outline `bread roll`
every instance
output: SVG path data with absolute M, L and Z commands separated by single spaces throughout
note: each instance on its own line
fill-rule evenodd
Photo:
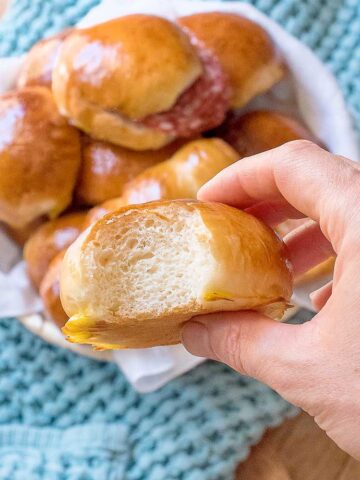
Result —
M 287 142 L 301 139 L 305 139 L 319 143 L 319 142 L 304 126 L 294 119 L 281 113 L 274 111 L 259 110 L 252 111 L 240 116 L 231 116 L 215 133 L 220 137 L 227 141 L 239 154 L 241 158 L 257 154 L 280 146 Z
M 211 139 L 202 139 L 191 142 L 181 148 L 168 160 L 159 164 L 149 168 L 139 175 L 125 187 L 122 195 L 124 203 L 128 205 L 142 203 L 155 200 L 166 199 L 195 198 L 200 187 L 222 170 L 236 161 L 239 157 L 237 153 L 227 144 L 221 139 L 213 138 Z
M 155 200 L 166 199 L 196 198 L 199 188 L 224 168 L 235 162 L 238 158 L 237 153 L 221 139 L 211 138 L 213 139 L 201 139 L 190 142 L 181 148 L 168 160 L 145 170 L 125 186 L 122 196 L 108 201 L 90 210 L 85 221 L 87 226 L 104 215 L 125 205 L 143 203 Z
M 53 90 L 56 101 L 62 113 L 72 119 L 73 123 L 93 137 L 137 150 L 157 149 L 173 140 L 173 135 L 142 125 L 138 120 L 155 113 L 169 110 L 176 102 L 178 98 L 202 73 L 202 65 L 188 38 L 180 29 L 170 22 L 162 18 L 148 15 L 128 15 L 86 29 L 74 30 L 64 41 L 53 72 Z
M 50 221 L 39 227 L 26 243 L 24 250 L 24 258 L 27 263 L 28 274 L 35 285 L 39 287 L 41 282 L 52 259 L 61 251 L 69 246 L 78 236 L 82 231 L 86 213 L 82 212 L 77 212 L 65 215 L 54 220 Z
M 170 158 L 173 153 L 181 147 L 185 141 L 176 141 L 158 150 L 149 150 L 140 152 L 131 150 L 104 142 L 93 140 L 89 138 L 85 142 L 83 147 L 82 164 L 76 189 L 76 196 L 79 203 L 87 205 L 96 205 L 121 195 L 124 187 L 128 182 L 145 169 Z
M 60 280 L 61 266 L 66 250 L 63 250 L 52 260 L 40 285 L 40 293 L 46 312 L 52 321 L 60 328 L 64 326 L 68 318 L 62 306 L 60 299 Z
M 154 202 L 136 206 L 129 206 L 107 215 L 86 230 L 67 251 L 63 263 L 61 275 L 61 299 L 64 309 L 70 318 L 63 329 L 68 341 L 89 344 L 101 349 L 140 348 L 179 343 L 182 324 L 195 315 L 217 311 L 251 309 L 263 312 L 273 318 L 281 319 L 292 293 L 292 273 L 283 242 L 270 229 L 254 217 L 231 207 L 220 204 L 181 200 Z
M 55 217 L 71 203 L 72 193 L 80 163 L 80 143 L 78 131 L 69 125 L 59 114 L 50 92 L 46 87 L 28 87 L 24 89 L 8 93 L 0 97 L 0 220 L 14 227 L 19 228 L 23 227 L 37 218 L 46 215 L 50 217 Z
M 254 97 L 268 90 L 284 76 L 285 68 L 283 60 L 267 32 L 255 22 L 236 14 L 219 12 L 199 13 L 179 18 L 178 22 L 215 53 L 229 78 L 232 91 L 232 97 L 231 104 L 233 108 L 242 107 Z
M 56 58 L 63 40 L 70 32 L 70 30 L 66 30 L 58 34 L 40 41 L 33 46 L 27 54 L 20 71 L 17 83 L 17 88 L 22 88 L 26 86 L 34 86 L 38 85 L 51 88 L 52 74 L 53 69 Z

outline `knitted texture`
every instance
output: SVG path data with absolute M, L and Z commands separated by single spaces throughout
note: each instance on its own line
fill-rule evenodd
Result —
M 242 377 L 223 365 L 207 362 L 152 394 L 137 395 L 114 364 L 97 362 L 48 345 L 27 331 L 14 319 L 2 319 L 0 325 L 0 480 L 7 480 L 223 480 L 231 478 L 237 463 L 247 457 L 250 446 L 259 439 L 265 428 L 278 424 L 296 410 L 269 389 L 256 381 Z M 330 67 L 336 75 L 357 124 L 360 129 L 360 2 L 354 0 L 252 0 L 252 4 L 270 16 L 310 46 Z M 0 25 L 0 56 L 22 54 L 37 40 L 76 23 L 99 0 L 13 0 L 13 5 Z
M 0 445 L 4 445 L 0 450 L 0 478 L 4 480 L 51 480 L 80 479 L 84 480 L 97 479 L 119 480 L 127 478 L 125 470 L 130 458 L 128 444 L 128 433 L 126 427 L 115 425 L 95 425 L 88 427 L 73 427 L 65 431 L 46 428 L 33 428 L 29 429 L 19 426 L 0 427 Z
M 68 351 L 56 348 L 29 333 L 14 319 L 2 319 L 0 323 L 0 446 L 0 479 L 5 480 L 204 480 L 230 479 L 238 462 L 246 458 L 250 446 L 259 440 L 265 428 L 278 425 L 286 416 L 296 413 L 294 409 L 271 390 L 258 382 L 241 376 L 221 364 L 208 362 L 153 393 L 144 395 L 136 393 L 113 364 L 100 362 L 75 355 Z

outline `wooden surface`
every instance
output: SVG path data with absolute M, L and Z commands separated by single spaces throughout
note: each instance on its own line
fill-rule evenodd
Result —
M 261 442 L 254 447 L 248 460 L 239 466 L 237 473 L 237 480 L 360 480 L 360 464 L 338 448 L 315 423 L 307 414 L 302 414 L 296 418 L 289 420 L 280 427 L 267 433 Z

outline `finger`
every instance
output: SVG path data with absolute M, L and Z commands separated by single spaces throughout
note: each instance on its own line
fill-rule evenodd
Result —
M 301 275 L 335 254 L 331 243 L 326 239 L 321 230 L 319 225 L 310 220 L 289 233 L 284 237 L 284 241 L 287 245 L 290 257 L 294 270 L 294 275 L 297 276 Z
M 256 378 L 266 383 L 281 392 L 285 383 L 289 388 L 294 379 L 298 377 L 297 371 L 307 365 L 309 356 L 314 357 L 312 342 L 314 337 L 309 332 L 309 326 L 284 324 L 271 320 L 264 316 L 254 312 L 226 312 L 206 315 L 196 317 L 184 325 L 182 339 L 185 348 L 192 354 L 224 362 L 239 372 Z M 297 389 L 302 382 L 298 382 Z
M 333 281 L 330 281 L 322 287 L 315 291 L 310 294 L 310 298 L 313 305 L 316 311 L 320 311 L 325 305 L 332 294 Z
M 285 221 L 289 219 L 297 219 L 304 218 L 304 214 L 301 213 L 289 205 L 285 200 L 282 199 L 271 202 L 269 201 L 264 202 L 260 202 L 244 210 L 255 216 L 271 227 L 277 226 Z
M 316 221 L 321 221 L 321 226 L 324 234 L 336 244 L 341 242 L 346 227 L 351 219 L 355 208 L 356 184 L 354 177 L 359 177 L 360 171 L 356 164 L 342 157 L 335 156 L 308 141 L 301 140 L 289 143 L 277 148 L 239 161 L 221 172 L 201 188 L 197 197 L 202 200 L 221 202 L 241 208 L 248 208 L 259 202 L 270 201 L 284 201 L 293 208 Z

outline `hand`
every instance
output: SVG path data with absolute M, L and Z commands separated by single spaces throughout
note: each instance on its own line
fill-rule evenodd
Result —
M 281 324 L 255 312 L 231 312 L 210 314 L 194 318 L 183 327 L 183 343 L 191 353 L 224 362 L 239 372 L 256 378 L 267 384 L 289 401 L 307 411 L 337 444 L 353 456 L 360 460 L 360 167 L 346 158 L 333 155 L 306 141 L 295 141 L 273 150 L 241 160 L 220 173 L 200 190 L 198 199 L 223 202 L 246 210 L 273 226 L 289 218 L 309 217 L 318 223 L 302 226 L 285 237 L 297 276 L 336 252 L 337 253 L 333 282 L 312 295 L 313 304 L 319 312 L 310 322 L 300 325 Z

